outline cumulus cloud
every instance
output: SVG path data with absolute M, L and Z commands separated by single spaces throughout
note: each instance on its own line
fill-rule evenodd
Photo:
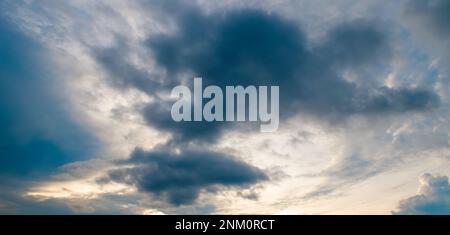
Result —
M 158 65 L 165 69 L 168 74 L 167 79 L 185 80 L 199 75 L 207 80 L 205 85 L 212 84 L 222 87 L 229 85 L 280 85 L 281 118 L 287 118 L 300 112 L 306 112 L 332 119 L 355 114 L 367 114 L 390 113 L 427 110 L 438 106 L 439 98 L 435 93 L 424 88 L 400 88 L 396 89 L 364 83 L 364 77 L 355 82 L 347 81 L 340 72 L 345 68 L 358 72 L 364 67 L 385 63 L 390 57 L 389 42 L 384 32 L 377 24 L 363 21 L 348 22 L 338 26 L 328 34 L 324 42 L 311 48 L 299 26 L 275 14 L 271 14 L 258 10 L 236 10 L 219 14 L 206 15 L 197 9 L 190 9 L 175 16 L 178 28 L 173 34 L 152 35 L 145 43 L 153 54 Z M 210 129 L 219 135 L 224 124 L 184 123 L 174 126 L 168 115 L 154 115 L 160 110 L 166 109 L 167 103 L 157 102 L 145 109 L 144 115 L 149 124 L 162 130 L 175 132 L 188 141 L 202 136 L 191 133 L 204 133 L 190 131 L 205 128 Z
M 430 174 L 423 174 L 419 179 L 419 186 L 418 195 L 405 199 L 400 201 L 397 210 L 392 213 L 394 214 L 450 214 L 450 188 L 449 181 L 447 176 L 434 176 Z
M 120 162 L 119 165 L 125 165 L 126 167 L 110 171 L 107 177 L 100 180 L 99 182 L 113 181 L 136 186 L 141 191 L 151 193 L 156 196 L 175 205 L 188 204 L 195 202 L 201 192 L 205 190 L 212 192 L 231 187 L 245 188 L 257 183 L 268 180 L 268 175 L 261 170 L 237 159 L 233 156 L 217 152 L 197 150 L 185 150 L 179 153 L 175 153 L 166 149 L 155 151 L 147 152 L 137 148 L 131 155 L 130 159 Z

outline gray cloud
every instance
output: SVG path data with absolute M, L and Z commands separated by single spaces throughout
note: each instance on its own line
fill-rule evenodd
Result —
M 414 20 L 418 27 L 419 27 L 434 35 L 443 39 L 450 37 L 450 26 L 448 22 L 450 22 L 450 2 L 446 0 L 430 0 L 426 1 L 420 0 L 410 0 L 406 6 L 406 15 Z
M 420 185 L 419 190 L 419 194 L 417 195 L 400 201 L 399 205 L 397 210 L 392 212 L 394 214 L 450 214 L 450 187 L 447 176 L 433 176 L 429 174 L 425 174 L 419 178 Z
M 142 112 L 148 124 L 161 130 L 166 131 L 172 134 L 171 144 L 185 144 L 189 142 L 199 142 L 212 143 L 217 141 L 225 126 L 231 126 L 235 124 L 227 122 L 174 122 L 172 119 L 170 110 L 172 103 L 165 101 L 159 101 L 161 102 L 148 104 L 144 107 Z
M 138 68 L 129 61 L 128 52 L 130 49 L 125 39 L 118 37 L 116 39 L 117 47 L 111 48 L 91 48 L 91 53 L 95 59 L 105 70 L 110 79 L 109 80 L 114 87 L 121 89 L 134 88 L 153 96 L 157 91 L 159 89 L 163 89 L 162 84 L 164 81 L 160 80 L 158 76 L 140 68 Z
M 309 42 L 298 25 L 278 15 L 256 10 L 233 10 L 225 12 L 202 12 L 194 7 L 170 1 L 144 1 L 150 4 L 140 12 L 173 22 L 178 29 L 167 34 L 153 35 L 139 45 L 131 45 L 137 41 L 122 41 L 118 35 L 117 45 L 110 48 L 90 48 L 94 59 L 104 68 L 115 87 L 122 89 L 134 88 L 153 96 L 159 91 L 166 92 L 183 80 L 198 76 L 203 76 L 208 84 L 227 85 L 281 85 L 282 117 L 287 118 L 302 112 L 327 120 L 343 119 L 356 113 L 369 116 L 429 110 L 439 106 L 439 97 L 432 91 L 421 88 L 398 87 L 394 89 L 382 86 L 379 80 L 384 78 L 384 71 L 388 70 L 392 54 L 388 30 L 375 22 L 356 21 L 346 22 L 328 31 L 323 41 Z M 46 77 L 53 77 L 44 65 L 50 60 L 42 53 L 47 50 L 16 30 L 20 25 L 9 25 L 0 18 L 0 127 L 0 173 L 26 174 L 36 170 L 41 172 L 86 156 L 91 149 L 92 138 L 72 120 L 58 98 L 50 90 Z M 176 123 L 171 120 L 168 101 L 154 97 L 155 101 L 145 106 L 141 111 L 149 125 L 171 133 L 173 137 L 171 147 L 182 148 L 178 155 L 166 148 L 148 152 L 137 150 L 128 161 L 117 163 L 123 169 L 110 172 L 109 179 L 135 185 L 142 191 L 151 193 L 174 204 L 186 204 L 194 202 L 203 191 L 213 191 L 231 187 L 246 187 L 269 179 L 264 172 L 225 154 L 208 151 L 189 151 L 179 144 L 194 141 L 208 142 L 216 141 L 221 134 L 235 125 L 227 123 Z M 104 27 L 115 26 L 123 34 L 131 33 L 126 24 L 118 24 L 110 19 L 122 18 L 122 13 L 106 17 L 91 4 L 81 6 L 77 4 L 56 4 L 41 7 L 49 10 L 42 13 L 33 5 L 18 5 L 27 18 L 24 27 L 36 29 L 41 37 L 53 37 L 52 30 L 62 30 L 61 35 L 54 38 L 64 44 L 78 40 L 78 35 L 89 40 L 96 35 L 103 34 Z M 326 194 L 346 184 L 345 180 L 368 178 L 386 166 L 373 160 L 371 153 L 349 155 L 324 174 L 338 179 L 337 183 L 316 193 Z M 448 37 L 448 3 L 444 1 L 410 1 L 410 15 L 424 23 L 424 29 L 442 39 Z M 143 47 L 153 54 L 158 65 L 168 73 L 155 74 L 135 65 L 130 55 L 136 47 Z M 33 209 L 36 202 L 25 202 L 2 198 L 0 204 L 6 201 L 26 205 L 21 211 L 54 211 L 46 202 Z M 344 79 L 342 72 L 349 70 L 357 76 L 355 82 Z M 78 11 L 82 14 L 66 15 L 60 11 L 60 5 L 64 5 L 69 11 Z M 125 8 L 128 3 L 116 5 L 124 8 L 117 11 L 126 14 L 135 12 Z M 220 166 L 231 166 L 243 172 L 223 170 Z M 136 29 L 141 33 L 142 22 L 137 22 Z M 2 177 L 0 186 L 11 179 Z M 199 173 L 193 170 L 204 168 L 208 171 Z M 253 193 L 240 195 L 255 198 Z M 83 172 L 72 177 L 86 176 Z M 162 167 L 164 175 L 155 166 Z M 12 189 L 2 187 L 2 192 Z M 370 144 L 368 138 L 363 147 Z M 435 125 L 433 129 L 443 129 Z M 124 168 L 131 164 L 134 168 Z M 180 179 L 180 174 L 188 177 Z M 139 201 L 132 197 L 131 202 Z
M 429 110 L 439 106 L 439 97 L 434 92 L 421 87 L 415 88 L 402 87 L 396 88 L 383 87 L 379 81 L 383 75 L 382 71 L 388 71 L 392 54 L 388 29 L 378 23 L 362 20 L 342 23 L 327 33 L 323 41 L 313 44 L 307 41 L 303 31 L 298 25 L 285 19 L 278 15 L 256 10 L 234 10 L 225 12 L 205 14 L 193 6 L 174 8 L 172 4 L 162 4 L 162 11 L 167 13 L 167 17 L 173 19 L 177 28 L 174 32 L 167 34 L 153 35 L 145 41 L 145 45 L 153 55 L 157 63 L 167 74 L 165 78 L 166 84 L 174 85 L 184 80 L 199 76 L 203 77 L 205 85 L 213 84 L 223 87 L 227 85 L 279 85 L 281 98 L 281 117 L 286 118 L 304 112 L 329 121 L 340 120 L 354 114 L 362 114 L 370 116 Z M 149 125 L 172 134 L 171 144 L 179 147 L 190 142 L 213 142 L 218 141 L 222 133 L 235 127 L 234 123 L 218 122 L 174 122 L 170 115 L 171 102 L 164 100 L 158 100 L 147 105 L 142 109 L 142 113 Z M 329 194 L 346 185 L 366 179 L 380 172 L 387 167 L 387 163 L 371 161 L 358 154 L 354 154 L 344 159 L 340 164 L 322 173 L 335 179 L 305 196 L 307 198 Z M 342 72 L 349 70 L 357 75 L 357 80 L 350 82 L 343 77 Z M 118 68 L 111 62 L 102 62 L 111 72 Z M 122 45 L 111 50 L 127 50 Z M 127 79 L 135 72 L 127 73 L 123 78 Z M 170 89 L 172 86 L 159 86 L 160 89 Z M 143 86 L 135 83 L 136 88 L 142 90 Z M 110 56 L 109 59 L 116 60 L 117 56 Z
M 198 10 L 190 8 L 175 16 L 179 26 L 175 33 L 152 36 L 146 43 L 160 66 L 166 70 L 168 79 L 192 78 L 198 75 L 206 79 L 206 85 L 213 84 L 223 87 L 227 85 L 280 85 L 280 110 L 283 119 L 301 112 L 308 112 L 326 119 L 338 119 L 354 114 L 380 114 L 427 110 L 438 106 L 439 98 L 434 92 L 419 88 L 402 88 L 394 89 L 366 82 L 360 77 L 358 82 L 349 82 L 342 77 L 342 69 L 349 69 L 360 72 L 367 67 L 385 63 L 390 59 L 389 41 L 378 25 L 368 22 L 357 21 L 345 23 L 332 30 L 322 44 L 312 48 L 308 44 L 302 31 L 297 25 L 276 15 L 254 10 L 237 10 L 220 14 L 205 15 Z M 223 124 L 188 123 L 174 124 L 168 115 L 154 115 L 159 110 L 164 110 L 168 103 L 158 102 L 149 106 L 143 114 L 150 125 L 182 135 L 187 142 L 195 139 L 210 130 L 220 135 Z
M 372 22 L 361 20 L 356 20 L 351 22 L 345 22 L 332 29 L 327 35 L 324 43 L 315 53 L 326 58 L 323 59 L 330 62 L 328 65 L 338 66 L 338 69 L 347 68 L 357 68 L 361 66 L 365 66 L 388 61 L 392 57 L 389 42 L 388 31 L 380 25 L 378 25 Z
M 164 148 L 163 149 L 147 152 L 137 148 L 131 155 L 130 159 L 117 163 L 120 165 L 130 165 L 132 166 L 110 171 L 106 179 L 101 179 L 100 182 L 109 181 L 113 181 L 136 186 L 141 191 L 151 193 L 156 196 L 175 205 L 190 204 L 194 202 L 198 198 L 200 193 L 204 190 L 211 192 L 225 188 L 234 187 L 238 187 L 245 188 L 262 181 L 268 180 L 268 176 L 261 170 L 241 161 L 234 157 L 226 154 L 208 151 L 194 150 L 185 150 L 178 154 Z

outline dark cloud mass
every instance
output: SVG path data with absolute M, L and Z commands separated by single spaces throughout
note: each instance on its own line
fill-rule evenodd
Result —
M 448 181 L 448 177 L 444 176 L 433 176 L 430 174 L 425 174 L 419 178 L 420 184 L 419 195 L 414 196 L 403 200 L 399 202 L 398 210 L 393 212 L 393 214 L 406 214 L 437 215 L 435 214 L 441 215 L 450 214 L 450 186 Z
M 332 119 L 354 114 L 367 114 L 404 112 L 425 110 L 436 107 L 439 103 L 439 98 L 434 92 L 418 88 L 414 89 L 406 88 L 393 89 L 380 85 L 364 84 L 364 77 L 355 82 L 350 82 L 344 79 L 341 74 L 343 69 L 349 69 L 358 72 L 367 67 L 387 63 L 391 56 L 388 39 L 376 24 L 365 22 L 351 22 L 342 24 L 330 32 L 322 44 L 311 48 L 307 43 L 304 35 L 298 26 L 278 16 L 255 10 L 239 10 L 222 14 L 204 16 L 201 12 L 191 9 L 178 15 L 178 29 L 174 34 L 154 36 L 148 39 L 146 43 L 154 55 L 159 65 L 168 72 L 167 79 L 178 79 L 181 75 L 185 79 L 200 76 L 206 80 L 204 85 L 213 84 L 223 87 L 227 85 L 280 85 L 280 111 L 283 119 L 303 111 Z M 202 122 L 174 124 L 167 115 L 168 121 L 161 120 L 162 116 L 152 115 L 155 111 L 163 109 L 156 103 L 147 108 L 144 115 L 150 124 L 164 130 L 170 130 L 174 133 L 186 133 L 193 130 L 212 129 L 214 133 L 221 133 L 220 129 L 226 125 L 212 124 L 214 129 Z M 202 135 L 186 135 L 184 141 L 190 141 Z M 168 104 L 160 102 L 163 106 Z
M 247 187 L 262 181 L 268 180 L 268 176 L 261 170 L 245 163 L 232 156 L 217 152 L 194 150 L 187 150 L 177 154 L 165 149 L 158 151 L 146 152 L 137 148 L 131 155 L 130 159 L 119 163 L 119 165 L 131 165 L 133 166 L 111 171 L 108 176 L 108 180 L 134 185 L 140 190 L 144 192 L 149 192 L 175 205 L 194 203 L 202 190 L 208 190 L 212 192 L 228 187 Z
M 342 67 L 356 68 L 360 66 L 369 65 L 383 61 L 388 61 L 391 56 L 388 40 L 387 32 L 381 28 L 381 26 L 374 23 L 362 20 L 344 23 L 331 30 L 326 37 L 325 42 L 316 53 L 319 56 L 325 57 L 331 63 L 327 64 Z
M 233 125 L 232 123 L 220 122 L 174 122 L 171 117 L 171 110 L 172 102 L 161 101 L 158 103 L 152 103 L 143 107 L 143 114 L 150 125 L 158 128 L 161 130 L 171 133 L 172 137 L 171 142 L 174 144 L 185 144 L 188 142 L 203 142 L 210 143 L 215 142 L 219 139 L 217 137 L 221 134 L 224 126 L 229 126 Z

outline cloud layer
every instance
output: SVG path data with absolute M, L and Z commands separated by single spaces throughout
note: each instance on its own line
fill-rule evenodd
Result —
M 435 36 L 440 37 L 448 38 L 450 35 L 450 28 L 448 23 L 450 20 L 450 3 L 445 0 L 434 0 L 426 1 L 414 0 L 410 0 L 406 7 L 406 14 L 410 17 L 416 19 L 410 19 L 417 23 L 417 25 L 423 29 L 428 31 Z
M 443 173 L 450 171 L 447 157 L 450 152 L 448 96 L 449 91 L 448 48 L 448 2 L 442 0 L 370 1 L 337 0 L 333 1 L 291 0 L 269 1 L 170 1 L 148 0 L 112 1 L 24 1 L 5 0 L 0 2 L 0 168 L 0 213 L 196 213 L 390 213 L 406 190 L 412 189 L 411 179 L 426 172 Z M 174 101 L 167 96 L 173 87 L 182 84 L 192 85 L 193 77 L 203 77 L 204 85 L 269 85 L 280 85 L 281 119 L 277 133 L 259 133 L 256 123 L 204 122 L 174 122 L 169 112 Z M 421 192 L 416 196 L 403 200 L 395 213 L 447 213 L 447 178 L 426 175 L 421 178 Z
M 425 88 L 390 88 L 380 85 L 365 82 L 383 74 L 378 74 L 366 79 L 367 74 L 361 73 L 365 68 L 382 64 L 386 65 L 391 56 L 388 39 L 381 27 L 375 23 L 359 21 L 345 23 L 330 31 L 324 42 L 311 48 L 299 26 L 274 14 L 253 10 L 239 10 L 216 15 L 205 15 L 198 10 L 191 10 L 177 14 L 178 27 L 174 34 L 149 37 L 147 43 L 157 62 L 168 74 L 166 79 L 177 79 L 184 80 L 198 76 L 203 77 L 207 81 L 205 85 L 213 84 L 222 87 L 229 85 L 280 85 L 280 107 L 282 117 L 287 118 L 300 112 L 307 112 L 328 119 L 334 119 L 354 114 L 376 114 L 397 113 L 428 110 L 439 106 L 439 96 Z M 174 132 L 186 141 L 202 137 L 197 133 L 205 133 L 197 130 L 205 128 L 211 133 L 220 133 L 221 124 L 187 123 L 174 124 L 169 121 L 171 116 L 162 114 L 160 110 L 167 113 L 167 103 L 161 102 L 148 106 L 144 114 L 149 124 L 163 130 Z M 340 72 L 348 69 L 357 73 L 358 79 L 352 82 L 347 81 Z

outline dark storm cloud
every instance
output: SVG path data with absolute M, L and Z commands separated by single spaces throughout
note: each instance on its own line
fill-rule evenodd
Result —
M 303 35 L 295 26 L 275 16 L 269 16 L 262 12 L 249 10 L 229 13 L 223 16 L 217 15 L 207 17 L 196 11 L 192 11 L 180 20 L 179 31 L 174 35 L 162 35 L 153 37 L 148 40 L 148 45 L 154 53 L 158 63 L 170 73 L 174 74 L 185 71 L 203 77 L 212 83 L 220 86 L 227 85 L 272 85 L 291 79 L 297 69 L 302 66 L 301 59 L 310 57 L 305 49 L 305 40 Z
M 225 125 L 229 126 L 233 125 L 231 123 L 221 122 L 174 122 L 171 117 L 171 110 L 170 110 L 172 103 L 164 101 L 160 101 L 159 103 L 152 103 L 144 107 L 143 114 L 150 125 L 158 128 L 161 130 L 166 131 L 172 134 L 171 142 L 174 144 L 184 144 L 190 141 L 211 143 L 217 141 L 217 137 L 221 134 Z
M 399 202 L 398 210 L 393 212 L 393 214 L 404 214 L 415 215 L 419 214 L 424 215 L 445 215 L 450 213 L 450 186 L 448 181 L 448 177 L 444 176 L 433 176 L 429 174 L 426 174 L 420 177 L 420 181 L 421 185 L 419 189 L 420 194 L 403 200 Z
M 436 36 L 448 41 L 448 37 L 450 36 L 450 1 L 446 0 L 410 0 L 406 6 L 406 12 L 407 16 L 411 17 L 422 29 Z
M 65 163 L 85 158 L 87 154 L 95 149 L 95 140 L 81 128 L 73 122 L 64 105 L 52 87 L 55 74 L 51 67 L 51 57 L 42 46 L 19 31 L 16 25 L 12 24 L 0 14 L 0 144 L 0 175 L 8 174 L 24 176 L 31 173 L 46 173 Z
M 330 31 L 323 43 L 312 48 L 308 44 L 303 33 L 298 26 L 278 16 L 255 10 L 239 10 L 221 14 L 205 15 L 197 10 L 190 8 L 175 15 L 179 26 L 175 33 L 150 37 L 146 43 L 154 55 L 157 62 L 168 74 L 167 79 L 176 79 L 182 75 L 191 78 L 198 76 L 204 77 L 204 86 L 214 84 L 223 87 L 227 85 L 280 85 L 280 112 L 283 119 L 301 112 L 306 112 L 334 119 L 354 114 L 377 114 L 427 110 L 438 106 L 439 98 L 434 92 L 419 88 L 414 89 L 404 88 L 394 89 L 364 83 L 366 78 L 362 77 L 355 83 L 345 80 L 341 75 L 343 68 L 360 72 L 362 68 L 378 65 L 386 65 L 391 56 L 388 39 L 380 26 L 369 22 L 347 22 Z M 163 107 L 157 108 L 159 104 L 167 106 L 167 102 L 153 103 L 143 114 L 150 124 L 163 130 L 170 130 L 174 133 L 188 133 L 194 130 L 199 131 L 193 135 L 185 135 L 187 142 L 200 136 L 211 128 L 212 133 L 221 133 L 220 129 L 224 126 L 220 124 L 206 125 L 199 123 L 192 124 L 188 123 L 175 124 L 168 115 L 158 116 L 152 111 L 167 109 Z M 361 77 L 368 75 L 360 73 Z
M 128 160 L 119 163 L 119 165 L 130 165 L 134 166 L 111 171 L 106 180 L 110 180 L 137 186 L 140 191 L 149 192 L 175 205 L 188 204 L 193 203 L 204 189 L 212 192 L 230 187 L 240 187 L 244 188 L 262 181 L 268 180 L 268 176 L 261 170 L 245 163 L 232 156 L 216 152 L 196 150 L 187 150 L 177 154 L 165 149 L 150 152 L 146 152 L 137 148 Z

